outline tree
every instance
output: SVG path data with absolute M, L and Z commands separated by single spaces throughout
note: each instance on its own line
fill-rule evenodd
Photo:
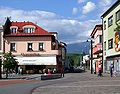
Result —
M 6 70 L 6 78 L 8 78 L 8 71 L 13 70 L 16 68 L 17 64 L 16 60 L 13 56 L 11 52 L 7 52 L 9 53 L 5 53 L 3 57 L 4 57 L 3 64 L 3 66 Z

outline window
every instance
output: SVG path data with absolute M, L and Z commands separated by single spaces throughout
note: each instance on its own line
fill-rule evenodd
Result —
M 104 31 L 106 28 L 106 21 L 104 21 Z
M 39 50 L 42 51 L 43 51 L 44 47 L 44 44 L 43 43 L 39 43 Z
M 116 12 L 116 21 L 120 20 L 120 10 Z
M 11 28 L 11 33 L 17 33 L 17 28 Z
M 108 49 L 112 49 L 113 47 L 113 39 L 109 39 L 111 40 L 108 40 Z
M 33 51 L 32 47 L 32 43 L 28 43 L 28 51 Z
M 106 42 L 104 42 L 104 50 L 106 50 Z
M 10 51 L 16 51 L 16 44 L 14 43 L 10 43 Z
M 27 33 L 33 33 L 34 32 L 34 28 L 24 28 L 24 32 Z
M 108 27 L 110 27 L 113 23 L 113 16 L 112 16 L 108 18 Z
M 99 43 L 102 43 L 103 38 L 101 34 L 99 37 Z

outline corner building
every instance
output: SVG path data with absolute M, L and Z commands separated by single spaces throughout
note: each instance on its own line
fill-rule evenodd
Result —
M 120 0 L 117 0 L 105 13 L 100 17 L 102 17 L 103 25 L 103 59 L 104 67 L 104 71 L 107 72 L 109 71 L 109 67 L 111 63 L 114 63 L 114 71 L 116 71 L 118 75 L 119 73 L 120 75 L 120 48 L 119 50 L 120 46 L 120 33 L 119 29 L 118 31 L 115 30 L 118 24 L 119 26 L 120 24 Z
M 60 44 L 57 39 L 57 32 L 48 32 L 37 25 L 31 22 L 11 22 L 8 18 L 4 26 L 4 53 L 11 51 L 14 56 L 16 59 L 18 63 L 18 67 L 19 65 L 23 70 L 24 73 L 41 73 L 43 69 L 47 69 L 48 68 L 52 69 L 55 68 L 59 71 L 61 70 L 62 64 L 61 58 L 62 58 L 61 48 Z

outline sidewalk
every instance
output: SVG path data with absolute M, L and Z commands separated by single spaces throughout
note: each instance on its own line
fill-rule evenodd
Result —
M 33 79 L 40 77 L 41 77 L 41 74 L 22 74 L 24 75 L 18 74 L 9 74 L 8 77 L 8 79 L 24 79 L 28 80 Z M 5 73 L 3 76 L 2 74 L 2 78 L 5 79 L 6 77 Z
M 93 74 L 95 73 L 91 74 L 90 70 L 87 70 L 85 74 L 89 76 L 91 79 L 98 80 L 120 80 L 120 75 L 119 75 L 114 76 L 113 74 L 113 78 L 112 76 L 111 78 L 109 73 L 102 73 L 102 76 L 100 77 L 98 77 L 98 74 Z

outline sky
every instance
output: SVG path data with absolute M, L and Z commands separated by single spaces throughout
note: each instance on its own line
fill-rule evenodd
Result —
M 0 0 L 0 25 L 3 25 L 6 19 L 6 17 L 10 17 L 11 19 L 11 21 L 31 21 L 38 25 L 49 32 L 58 32 L 58 40 L 65 42 L 67 44 L 72 44 L 86 41 L 90 36 L 90 34 L 94 28 L 96 24 L 101 24 L 102 22 L 101 16 L 110 6 L 114 4 L 116 0 Z

